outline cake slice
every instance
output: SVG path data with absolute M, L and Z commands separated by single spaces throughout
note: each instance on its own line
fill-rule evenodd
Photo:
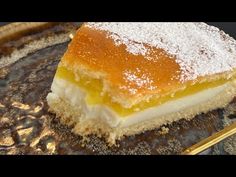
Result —
M 73 127 L 73 132 L 83 136 L 94 134 L 105 137 L 110 144 L 114 144 L 116 140 L 126 135 L 132 135 L 183 119 L 190 119 L 198 114 L 226 106 L 236 95 L 236 41 L 218 28 L 202 23 L 84 23 L 75 35 L 66 52 L 59 63 L 51 88 L 52 92 L 48 94 L 47 99 L 51 111 L 55 113 L 63 123 Z

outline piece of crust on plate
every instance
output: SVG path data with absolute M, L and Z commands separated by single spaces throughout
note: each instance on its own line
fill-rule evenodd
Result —
M 162 126 L 161 125 L 184 119 L 192 119 L 195 115 L 226 106 L 236 94 L 236 83 L 235 79 L 236 69 L 236 41 L 218 28 L 202 23 L 84 23 L 75 35 L 66 52 L 59 63 L 47 100 L 51 111 L 55 113 L 64 124 L 73 125 L 73 132 L 83 136 L 94 134 L 105 137 L 110 144 L 114 144 L 116 140 L 126 135 L 131 135 Z

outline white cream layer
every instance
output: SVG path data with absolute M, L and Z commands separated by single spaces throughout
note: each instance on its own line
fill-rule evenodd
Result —
M 217 95 L 226 89 L 230 83 L 227 83 L 220 86 L 202 91 L 195 94 L 178 99 L 164 103 L 164 104 L 149 108 L 139 112 L 129 115 L 125 117 L 121 117 L 115 113 L 112 109 L 104 105 L 88 105 L 85 100 L 86 92 L 84 91 L 74 84 L 70 82 L 63 79 L 57 78 L 55 77 L 51 87 L 52 93 L 49 94 L 47 98 L 49 104 L 60 98 L 70 103 L 72 107 L 77 107 L 82 111 L 83 116 L 78 117 L 78 119 L 95 119 L 97 118 L 102 119 L 106 122 L 112 127 L 125 127 L 151 119 L 157 118 L 171 113 L 180 111 L 192 106 L 203 103 L 209 100 Z

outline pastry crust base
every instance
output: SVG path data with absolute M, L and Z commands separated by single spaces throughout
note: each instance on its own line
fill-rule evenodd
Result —
M 50 111 L 56 114 L 56 115 L 60 120 L 63 124 L 74 127 L 71 131 L 82 136 L 87 136 L 91 134 L 95 134 L 100 137 L 105 137 L 110 146 L 116 144 L 116 140 L 120 140 L 122 137 L 137 134 L 145 131 L 154 129 L 166 124 L 170 124 L 175 121 L 177 121 L 181 119 L 185 119 L 189 120 L 193 118 L 197 115 L 201 113 L 205 113 L 212 110 L 225 107 L 229 103 L 230 103 L 236 94 L 236 81 L 233 81 L 228 87 L 212 99 L 205 102 L 201 104 L 196 105 L 180 111 L 172 113 L 149 120 L 145 121 L 126 127 L 118 127 L 112 128 L 103 120 L 99 118 L 95 119 L 84 119 L 79 108 L 71 106 L 68 102 L 58 97 L 48 100 L 48 103 L 50 107 Z

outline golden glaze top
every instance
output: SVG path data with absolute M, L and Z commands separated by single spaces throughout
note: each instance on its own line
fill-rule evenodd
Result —
M 147 44 L 143 44 L 144 47 L 150 51 L 148 55 L 136 54 L 127 51 L 127 45 L 121 43 L 120 45 L 115 44 L 114 38 L 108 37 L 109 32 L 105 30 L 102 30 L 83 25 L 77 32 L 69 46 L 67 51 L 62 59 L 62 63 L 72 68 L 75 68 L 82 65 L 92 71 L 101 72 L 105 74 L 110 87 L 122 94 L 132 97 L 143 95 L 167 93 L 172 90 L 175 90 L 184 83 L 189 82 L 187 79 L 183 81 L 183 73 L 187 73 L 188 69 L 183 70 L 183 66 L 178 62 L 177 58 L 173 55 L 168 54 L 165 50 Z M 211 63 L 211 66 L 217 63 Z M 195 66 L 193 62 L 191 66 Z
M 148 57 L 153 58 L 158 58 L 158 60 L 154 60 L 148 59 L 141 55 L 134 55 L 127 52 L 124 45 L 118 46 L 115 45 L 113 40 L 106 38 L 106 33 L 102 31 L 95 30 L 85 27 L 80 28 L 75 36 L 63 58 L 63 62 L 69 63 L 67 64 L 72 67 L 75 65 L 83 65 L 95 71 L 102 72 L 106 74 L 106 79 L 114 86 L 122 91 L 132 95 L 139 93 L 149 93 L 156 92 L 162 90 L 169 89 L 174 86 L 179 82 L 178 77 L 180 74 L 180 69 L 177 63 L 166 54 L 163 50 L 157 49 L 153 49 L 153 54 Z

